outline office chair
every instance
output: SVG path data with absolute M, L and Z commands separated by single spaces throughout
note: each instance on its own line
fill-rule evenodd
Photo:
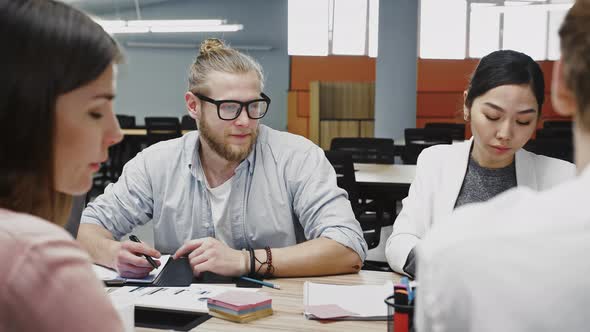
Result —
M 356 218 L 359 222 L 363 231 L 363 234 L 369 249 L 375 248 L 379 245 L 380 239 L 381 228 L 383 224 L 383 220 L 379 217 L 380 213 L 373 212 L 374 205 L 362 204 L 359 198 L 359 189 L 355 179 L 354 168 L 351 153 L 344 151 L 325 151 L 326 156 L 334 168 L 337 175 L 337 183 L 339 187 L 345 190 L 348 194 L 351 205 Z
M 426 148 L 440 144 L 451 144 L 452 142 L 451 132 L 447 129 L 433 128 L 407 128 L 404 130 L 405 146 L 402 156 L 403 164 L 416 164 L 419 154 Z
M 555 129 L 559 128 L 570 129 L 572 128 L 572 121 L 544 121 L 543 124 L 543 128 L 546 129 Z
M 88 202 L 89 194 L 83 194 L 81 195 L 73 197 L 71 213 L 65 226 L 63 227 L 76 239 L 78 231 L 82 213 Z
M 351 152 L 353 162 L 358 163 L 391 164 L 394 164 L 394 143 L 393 139 L 385 138 L 368 138 L 346 137 L 337 137 L 332 139 L 330 149 L 332 151 L 347 151 Z
M 184 130 L 197 130 L 197 127 L 195 119 L 194 119 L 188 115 L 184 115 L 181 120 L 181 129 Z
M 535 146 L 535 153 L 546 156 L 561 159 L 569 162 L 573 162 L 573 135 L 571 127 L 566 128 L 560 127 L 562 128 L 548 128 L 538 129 L 536 133 L 536 138 L 534 142 Z
M 453 141 L 454 140 L 458 140 L 456 141 L 464 140 L 465 138 L 465 124 L 463 123 L 426 123 L 424 128 L 431 129 L 446 129 L 450 131 L 450 135 Z
M 119 125 L 122 129 L 131 129 L 136 127 L 136 120 L 135 116 L 123 115 L 116 115 Z
M 158 142 L 172 139 L 177 138 L 182 136 L 179 118 L 175 117 L 146 117 L 145 122 L 147 134 L 147 145 L 149 146 Z

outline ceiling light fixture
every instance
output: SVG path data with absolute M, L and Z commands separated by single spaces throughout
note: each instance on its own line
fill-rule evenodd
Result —
M 101 25 L 106 32 L 113 34 L 117 34 L 154 33 L 166 33 L 189 32 L 228 32 L 239 31 L 243 29 L 243 25 L 239 24 L 226 24 L 225 20 L 140 20 L 98 20 L 97 18 L 96 22 Z

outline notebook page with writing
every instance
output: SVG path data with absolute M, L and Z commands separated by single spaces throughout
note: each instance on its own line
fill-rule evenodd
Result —
M 188 287 L 141 287 L 127 286 L 115 288 L 110 288 L 108 292 L 111 299 L 114 303 L 132 301 L 136 306 L 143 307 L 172 310 L 208 313 L 207 301 L 208 299 L 235 289 L 235 286 L 223 286 L 196 284 L 192 284 Z M 246 288 L 239 291 L 246 293 L 257 292 L 259 289 Z

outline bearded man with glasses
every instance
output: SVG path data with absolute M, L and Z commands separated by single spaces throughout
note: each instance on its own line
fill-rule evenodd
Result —
M 269 110 L 271 100 L 263 91 L 263 75 L 260 66 L 254 59 L 227 46 L 220 40 L 208 39 L 201 44 L 200 53 L 191 67 L 185 101 L 188 113 L 196 121 L 199 130 L 175 139 L 156 144 L 143 151 L 127 164 L 118 182 L 108 186 L 103 194 L 87 207 L 82 216 L 78 239 L 97 263 L 113 268 L 125 277 L 143 277 L 153 269 L 142 254 L 158 258 L 163 253 L 170 253 L 176 259 L 187 255 L 194 275 L 208 271 L 227 276 L 254 275 L 269 277 L 325 275 L 358 272 L 365 258 L 367 249 L 361 228 L 355 217 L 345 191 L 337 186 L 335 172 L 321 148 L 302 137 L 274 130 L 259 123 Z M 155 248 L 143 243 L 119 240 L 135 227 L 153 220 Z

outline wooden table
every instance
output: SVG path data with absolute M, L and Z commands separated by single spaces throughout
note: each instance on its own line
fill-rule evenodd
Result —
M 374 185 L 409 187 L 415 177 L 416 169 L 416 165 L 386 164 L 367 164 L 355 163 L 354 165 L 356 182 L 362 185 Z
M 357 274 L 351 274 L 338 276 L 276 279 L 271 281 L 280 285 L 282 289 L 278 290 L 267 288 L 262 289 L 271 295 L 274 315 L 244 324 L 234 323 L 213 317 L 204 323 L 196 327 L 193 331 L 231 331 L 235 330 L 244 331 L 354 331 L 361 331 L 365 332 L 374 331 L 382 332 L 387 330 L 385 321 L 340 321 L 324 323 L 314 320 L 307 320 L 303 315 L 303 285 L 305 281 L 310 281 L 334 284 L 351 285 L 368 284 L 381 285 L 388 280 L 398 282 L 401 276 L 394 273 L 370 271 L 361 271 Z M 136 331 L 159 331 L 154 329 L 142 328 L 137 328 Z

